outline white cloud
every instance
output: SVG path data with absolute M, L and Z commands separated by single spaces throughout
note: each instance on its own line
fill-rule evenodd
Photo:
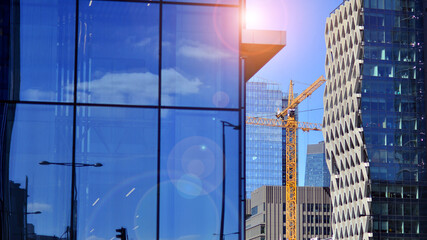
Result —
M 39 211 L 43 212 L 44 210 L 45 212 L 50 211 L 52 210 L 52 206 L 48 204 L 43 203 L 39 203 L 35 202 L 33 203 L 28 203 L 27 206 L 27 212 L 32 212 Z
M 233 56 L 230 53 L 218 48 L 197 42 L 191 41 L 184 41 L 178 49 L 177 53 L 182 56 L 190 58 L 194 58 L 200 60 L 215 60 L 223 58 L 229 58 Z

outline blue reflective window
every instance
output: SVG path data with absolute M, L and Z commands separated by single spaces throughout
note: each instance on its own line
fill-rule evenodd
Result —
M 78 97 L 78 102 L 89 103 L 104 103 L 138 105 L 158 105 L 159 26 L 159 4 L 93 1 L 81 1 L 80 26 L 79 62 Z
M 211 4 L 228 4 L 237 5 L 239 4 L 239 0 L 168 0 L 166 1 L 173 2 L 177 2 L 194 3 Z
M 238 42 L 238 8 L 177 5 L 165 5 L 163 12 L 162 70 L 162 105 L 170 106 L 215 107 L 238 108 L 238 73 L 239 67 Z
M 19 28 L 20 39 L 18 43 L 20 48 L 13 51 L 21 53 L 13 57 L 19 59 L 20 64 L 13 67 L 21 73 L 13 76 L 13 81 L 9 84 L 17 91 L 8 99 L 18 100 L 68 102 L 73 101 L 74 85 L 74 68 L 75 16 L 75 1 L 48 0 L 38 1 L 26 0 L 22 0 L 19 5 L 20 13 L 20 23 Z
M 226 189 L 224 215 L 224 233 L 238 232 L 238 208 L 239 204 L 238 165 L 239 160 L 238 141 L 239 131 L 231 127 L 226 127 L 223 135 L 222 126 L 222 121 L 227 121 L 233 124 L 238 125 L 238 112 L 233 112 L 182 110 L 163 110 L 162 115 L 161 173 L 160 200 L 160 239 L 212 239 L 214 234 L 219 234 L 222 204 L 223 164 L 223 156 L 226 160 Z M 224 136 L 225 140 L 225 155 L 223 154 L 222 141 Z M 237 235 L 227 235 L 227 239 L 237 239 Z
M 9 229 L 10 239 L 24 239 L 41 235 L 48 236 L 67 236 L 70 224 L 71 188 L 71 167 L 59 165 L 41 165 L 40 162 L 47 161 L 54 163 L 65 164 L 72 162 L 72 108 L 67 106 L 35 105 L 18 104 L 7 107 L 2 105 L 2 114 L 6 115 L 7 125 L 2 122 L 6 128 L 6 139 L 11 142 L 8 148 L 3 148 L 4 165 L 9 167 L 9 173 L 1 176 L 8 176 L 8 193 L 10 197 L 4 198 L 6 202 L 4 205 L 9 216 Z
M 76 163 L 96 164 L 101 163 L 103 167 L 87 167 L 77 168 L 77 223 L 78 239 L 110 239 L 115 236 L 115 229 L 125 227 L 130 239 L 155 239 L 156 234 L 157 178 L 157 110 L 148 109 L 102 107 L 79 107 L 77 113 L 77 130 Z

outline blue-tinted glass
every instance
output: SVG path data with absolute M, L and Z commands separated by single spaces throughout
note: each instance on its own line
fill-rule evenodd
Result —
M 239 191 L 238 179 L 239 153 L 238 142 L 239 130 L 226 126 L 223 134 L 221 121 L 227 121 L 232 124 L 238 124 L 238 112 L 175 110 L 163 110 L 162 114 L 161 157 L 160 216 L 160 239 L 219 239 L 215 235 L 219 234 L 222 204 L 223 164 L 223 156 L 225 156 L 226 166 L 225 189 L 226 193 L 225 198 L 224 233 L 233 233 L 238 231 L 239 201 L 238 197 Z M 236 234 L 227 235 L 227 239 L 238 239 Z M 225 141 L 225 155 L 223 155 L 222 140 L 224 135 Z
M 102 107 L 79 107 L 77 113 L 76 163 L 96 164 L 101 163 L 103 167 L 85 167 L 77 168 L 77 239 L 112 239 L 116 234 L 115 229 L 123 227 L 127 229 L 127 233 L 130 239 L 155 239 L 156 234 L 157 184 L 157 110 L 149 109 Z
M 79 62 L 78 97 L 78 102 L 89 103 L 102 103 L 144 105 L 154 105 L 158 103 L 159 27 L 159 5 L 157 4 L 119 2 L 93 1 L 81 1 L 80 26 Z
M 239 4 L 239 0 L 168 0 L 166 1 L 173 2 L 187 2 L 194 3 L 217 4 L 228 4 L 237 5 Z
M 177 5 L 165 5 L 163 12 L 162 70 L 162 105 L 209 107 L 238 108 L 238 72 L 239 68 L 238 61 L 238 35 L 239 31 L 238 8 Z
M 10 239 L 40 239 L 36 236 L 44 236 L 48 237 L 59 236 L 65 237 L 69 234 L 67 230 L 70 225 L 71 187 L 71 167 L 60 165 L 41 165 L 40 162 L 45 161 L 62 164 L 72 163 L 72 108 L 67 106 L 35 105 L 12 105 L 8 107 L 3 104 L 2 109 L 8 112 L 2 112 L 4 119 L 8 119 L 6 124 L 2 122 L 6 141 L 10 142 L 10 146 L 3 150 L 3 164 L 9 167 L 9 171 L 1 174 L 8 177 L 8 193 L 10 197 L 5 198 L 5 203 L 8 219 Z
M 258 126 L 246 125 L 246 195 L 249 199 L 252 191 L 264 185 L 274 185 L 278 186 L 282 185 L 283 171 L 286 168 L 282 168 L 283 162 L 283 157 L 282 153 L 286 153 L 286 149 L 283 145 L 285 133 L 281 128 L 275 128 L 263 126 Z M 281 109 L 287 105 L 287 99 L 284 100 L 279 84 L 270 82 L 266 82 L 259 79 L 250 80 L 246 85 L 246 115 L 252 117 L 261 116 L 274 118 L 274 113 L 277 109 Z
M 75 14 L 75 1 L 49 0 L 33 1 L 35 0 L 21 0 L 19 5 L 20 13 L 20 27 L 19 31 L 20 37 L 20 49 L 15 51 L 14 59 L 19 58 L 20 64 L 13 67 L 19 68 L 20 76 L 14 75 L 11 85 L 15 91 L 9 98 L 16 100 L 69 102 L 73 101 L 74 85 L 74 70 Z M 17 88 L 19 92 L 15 92 Z

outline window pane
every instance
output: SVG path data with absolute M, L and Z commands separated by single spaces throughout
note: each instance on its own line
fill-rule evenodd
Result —
M 82 42 L 79 46 L 79 63 L 78 102 L 89 103 L 105 103 L 139 105 L 158 105 L 159 26 L 159 4 L 95 1 L 83 1 L 81 5 L 81 15 L 80 19 L 83 23 L 80 30 L 82 34 Z
M 212 239 L 214 233 L 219 235 L 222 204 L 222 168 L 223 164 L 222 143 L 222 121 L 227 121 L 234 125 L 238 123 L 238 112 L 203 111 L 187 110 L 163 110 L 162 115 L 161 175 L 160 224 L 160 239 L 190 239 L 191 235 L 195 239 Z M 238 231 L 238 211 L 239 201 L 238 196 L 239 192 L 238 177 L 239 156 L 238 141 L 239 131 L 231 127 L 225 127 L 224 135 L 226 149 L 225 153 L 226 161 L 226 185 L 224 225 L 224 233 L 233 233 Z M 236 234 L 227 235 L 227 239 L 238 239 Z
M 79 107 L 77 114 L 77 133 L 76 162 L 90 164 L 101 163 L 103 167 L 87 167 L 77 168 L 77 239 L 110 239 L 116 235 L 115 229 L 125 227 L 130 239 L 155 239 L 156 234 L 157 184 L 157 110 L 151 109 L 96 107 Z
M 72 108 L 67 106 L 35 105 L 11 105 L 7 107 L 3 104 L 1 110 L 8 120 L 6 124 L 2 121 L 2 130 L 6 126 L 5 140 L 10 142 L 10 147 L 3 150 L 3 166 L 9 166 L 8 182 L 2 183 L 8 186 L 9 198 L 5 198 L 5 209 L 9 216 L 8 220 L 2 219 L 3 223 L 8 221 L 10 239 L 26 239 L 25 234 L 32 239 L 38 239 L 41 235 L 49 237 L 68 235 L 68 228 L 70 220 L 71 192 L 71 167 L 59 165 L 39 165 L 43 161 L 63 164 L 72 163 Z
M 75 1 L 49 0 L 36 1 L 30 0 L 21 0 L 19 5 L 20 11 L 20 27 L 19 31 L 20 37 L 20 49 L 14 50 L 20 52 L 20 56 L 14 56 L 20 58 L 20 65 L 14 68 L 20 68 L 20 77 L 14 76 L 12 85 L 14 89 L 19 89 L 19 94 L 13 92 L 14 96 L 8 97 L 14 100 L 43 101 L 51 101 L 68 102 L 73 101 L 74 83 L 74 69 L 75 15 Z
M 238 8 L 177 5 L 164 5 L 164 18 L 162 50 L 162 105 L 208 107 L 238 107 L 238 58 L 238 35 L 239 31 L 238 22 Z
M 216 4 L 230 4 L 237 5 L 239 4 L 239 0 L 167 0 L 170 2 L 184 2 L 199 3 L 203 3 L 207 4 L 211 3 Z

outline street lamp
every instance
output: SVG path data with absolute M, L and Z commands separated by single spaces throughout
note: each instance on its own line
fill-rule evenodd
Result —
M 62 163 L 56 162 L 42 161 L 38 163 L 41 165 L 54 165 L 69 166 L 73 166 L 73 164 L 71 163 Z M 74 166 L 77 167 L 102 167 L 103 165 L 104 164 L 98 163 L 93 164 L 79 163 L 75 163 Z
M 220 227 L 219 240 L 224 240 L 224 221 L 225 201 L 225 197 L 226 177 L 226 159 L 225 152 L 226 154 L 225 147 L 225 127 L 231 127 L 235 130 L 240 130 L 240 126 L 232 124 L 229 122 L 225 121 L 221 121 L 222 125 L 222 140 L 223 160 L 222 164 L 223 170 L 222 193 L 222 201 L 221 214 Z

